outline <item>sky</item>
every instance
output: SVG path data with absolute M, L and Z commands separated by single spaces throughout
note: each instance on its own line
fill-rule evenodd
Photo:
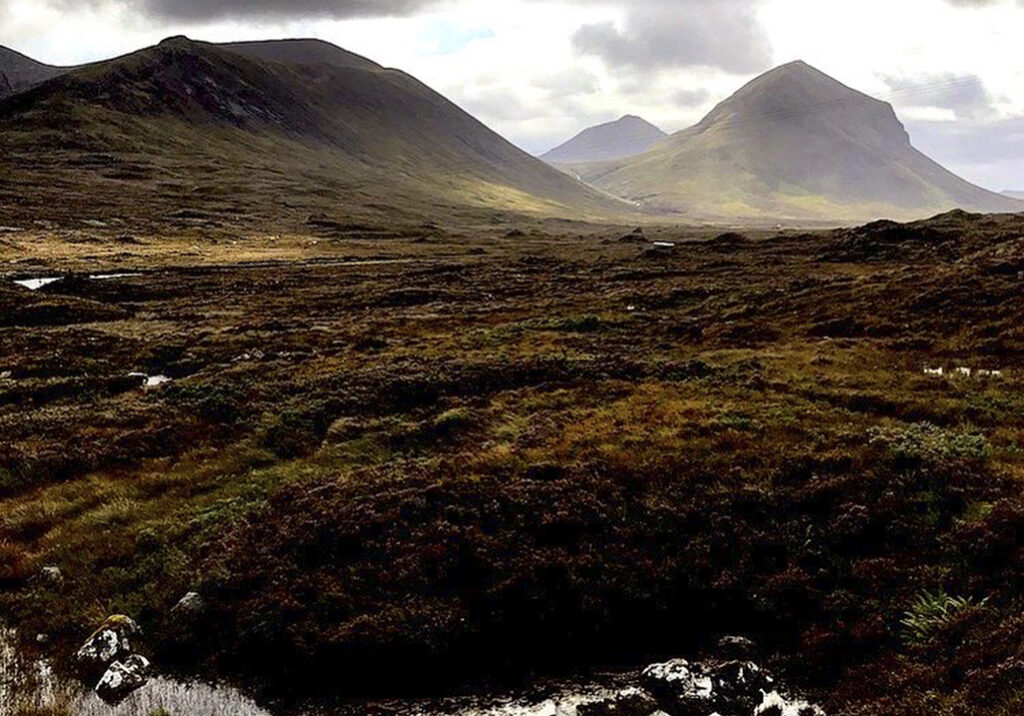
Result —
M 589 126 L 630 114 L 640 115 L 670 132 L 689 126 L 750 79 L 776 65 L 800 58 L 852 87 L 893 103 L 917 147 L 971 181 L 995 190 L 1024 188 L 1024 55 L 1019 50 L 1024 31 L 1024 0 L 477 0 L 0 0 L 0 43 L 49 64 L 77 64 L 116 56 L 179 34 L 206 41 L 316 37 L 413 74 L 529 152 L 541 153 Z

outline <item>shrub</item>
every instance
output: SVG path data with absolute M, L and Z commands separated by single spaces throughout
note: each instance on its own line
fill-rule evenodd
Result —
M 948 430 L 929 423 L 915 423 L 907 425 L 873 427 L 869 432 L 871 444 L 883 448 L 893 458 L 901 461 L 920 462 L 938 462 L 951 459 L 986 459 L 990 453 L 990 447 L 984 435 Z

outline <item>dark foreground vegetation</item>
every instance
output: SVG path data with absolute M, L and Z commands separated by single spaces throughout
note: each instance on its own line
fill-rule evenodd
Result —
M 78 243 L 40 242 L 29 260 L 24 236 L 0 236 L 1 258 L 17 261 L 9 279 L 74 273 L 33 293 L 7 282 L 0 294 L 0 611 L 65 654 L 110 612 L 133 615 L 160 667 L 236 675 L 278 697 L 431 690 L 477 678 L 682 653 L 728 632 L 753 635 L 795 683 L 817 691 L 832 714 L 1015 714 L 1024 709 L 1024 599 L 1020 587 L 1024 517 L 1024 377 L 1019 368 L 1024 349 L 1024 219 L 953 214 L 917 225 L 876 224 L 849 231 L 763 236 L 648 228 L 646 238 L 682 242 L 671 250 L 618 230 L 553 223 L 469 230 L 432 227 L 429 235 L 387 240 L 330 236 L 203 241 L 153 257 L 161 239 L 144 236 L 103 251 Z M 192 589 L 208 604 L 200 617 L 184 621 L 169 610 Z M 88 280 L 99 269 L 143 271 L 143 276 Z M 132 372 L 172 379 L 148 390 Z M 61 568 L 60 585 L 37 576 L 46 565 Z

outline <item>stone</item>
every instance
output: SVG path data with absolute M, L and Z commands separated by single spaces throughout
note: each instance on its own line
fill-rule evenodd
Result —
M 720 658 L 731 659 L 750 659 L 756 654 L 757 648 L 755 643 L 746 637 L 733 635 L 727 635 L 718 640 L 715 652 Z
M 113 706 L 120 704 L 130 695 L 148 682 L 151 667 L 149 662 L 146 658 L 136 654 L 132 654 L 123 661 L 115 661 L 108 668 L 95 687 L 96 694 L 107 704 Z
M 201 595 L 196 592 L 187 592 L 171 610 L 170 613 L 188 617 L 193 617 L 197 616 L 203 612 L 205 608 L 205 603 Z
M 817 706 L 798 699 L 788 699 L 775 690 L 763 694 L 762 702 L 753 712 L 754 716 L 826 716 L 824 710 Z
M 76 653 L 75 660 L 80 670 L 87 674 L 101 673 L 114 662 L 128 657 L 133 652 L 132 641 L 141 634 L 141 630 L 131 618 L 123 615 L 114 615 L 107 618 L 104 622 L 85 642 Z
M 59 567 L 52 566 L 42 567 L 40 571 L 39 576 L 40 581 L 47 585 L 56 587 L 63 584 L 63 575 Z
M 662 709 L 677 716 L 705 716 L 716 712 L 724 714 L 739 713 L 751 713 L 762 701 L 763 692 L 771 686 L 773 679 L 753 662 L 736 660 L 726 661 L 691 662 L 684 659 L 676 659 L 668 662 L 649 666 L 641 673 L 641 683 L 655 698 Z

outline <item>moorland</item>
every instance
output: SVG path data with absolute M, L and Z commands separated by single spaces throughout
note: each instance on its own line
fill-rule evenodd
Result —
M 1024 219 L 955 212 L 910 225 L 880 222 L 854 229 L 775 232 L 597 224 L 500 214 L 419 228 L 404 235 L 320 223 L 275 235 L 194 228 L 127 234 L 115 224 L 51 230 L 9 228 L 0 238 L 0 432 L 0 609 L 21 630 L 27 651 L 42 648 L 60 663 L 108 613 L 132 614 L 145 631 L 148 652 L 163 669 L 231 678 L 280 703 L 326 693 L 368 696 L 431 692 L 464 682 L 682 653 L 730 632 L 751 635 L 792 682 L 818 695 L 831 714 L 1015 714 L 1024 706 L 1020 588 L 1024 412 L 1019 364 L 1024 345 Z M 195 590 L 207 601 L 202 618 L 186 624 L 170 611 L 183 594 Z M 61 279 L 32 291 L 13 281 L 41 277 Z M 62 570 L 59 586 L 37 577 L 49 565 Z

